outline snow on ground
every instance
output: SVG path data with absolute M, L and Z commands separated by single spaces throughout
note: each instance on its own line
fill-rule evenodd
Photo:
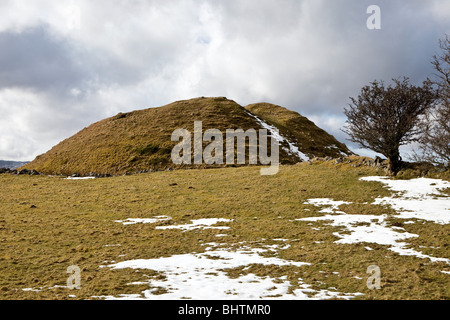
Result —
M 227 226 L 212 226 L 220 222 L 224 223 L 228 223 L 233 221 L 232 220 L 219 218 L 210 218 L 208 219 L 203 219 L 191 220 L 191 224 L 176 225 L 166 226 L 159 226 L 155 228 L 158 229 L 164 230 L 171 229 L 178 229 L 186 231 L 190 230 L 199 229 L 229 229 L 229 227 Z
M 287 276 L 277 277 L 266 276 L 262 277 L 251 273 L 232 278 L 227 275 L 227 270 L 242 267 L 244 271 L 249 269 L 251 265 L 293 266 L 299 268 L 310 263 L 285 260 L 275 257 L 263 257 L 266 252 L 276 252 L 290 248 L 290 244 L 286 243 L 288 239 L 278 238 L 272 240 L 282 244 L 264 244 L 265 239 L 249 243 L 244 241 L 231 244 L 211 242 L 203 243 L 206 252 L 182 254 L 156 259 L 141 259 L 111 263 L 102 267 L 108 267 L 112 269 L 123 269 L 128 268 L 140 270 L 152 270 L 161 273 L 165 277 L 156 279 L 147 277 L 142 281 L 130 283 L 128 285 L 148 284 L 149 289 L 145 290 L 140 294 L 132 294 L 115 296 L 99 296 L 93 297 L 107 300 L 172 299 L 244 300 L 259 299 L 330 299 L 334 298 L 343 299 L 350 299 L 363 294 L 359 293 L 340 293 L 332 288 L 320 290 L 314 290 L 299 277 L 295 284 L 287 280 Z M 179 229 L 185 231 L 193 230 L 199 228 L 230 228 L 228 227 L 212 227 L 219 222 L 229 222 L 233 220 L 212 218 L 206 219 L 191 220 L 192 224 L 156 227 L 155 229 Z M 125 223 L 134 222 L 138 219 L 127 219 Z M 290 290 L 292 285 L 296 285 L 298 289 Z
M 341 239 L 334 243 L 344 244 L 367 243 L 373 243 L 390 246 L 389 250 L 393 251 L 401 255 L 415 256 L 419 258 L 429 259 L 433 262 L 441 261 L 450 263 L 450 259 L 442 258 L 437 258 L 424 254 L 413 249 L 406 248 L 408 243 L 399 241 L 419 237 L 419 235 L 413 234 L 406 232 L 398 232 L 392 227 L 387 227 L 385 220 L 388 216 L 354 215 L 343 214 L 341 215 L 329 215 L 321 217 L 315 217 L 300 219 L 296 220 L 303 221 L 330 221 L 330 225 L 335 226 L 343 227 L 348 234 L 333 233 Z M 357 225 L 362 223 L 369 225 Z
M 374 204 L 389 205 L 398 212 L 398 218 L 407 219 L 419 219 L 429 221 L 440 224 L 450 224 L 450 204 L 449 197 L 441 193 L 440 190 L 450 188 L 450 182 L 434 179 L 421 178 L 409 180 L 390 180 L 386 177 L 367 177 L 360 179 L 364 181 L 375 181 L 383 183 L 391 190 L 396 192 L 397 194 L 391 197 L 376 198 Z
M 330 199 L 310 199 L 305 204 L 313 204 L 319 207 L 327 206 L 319 212 L 330 214 L 325 216 L 305 218 L 296 220 L 313 222 L 322 221 L 329 221 L 330 225 L 344 228 L 348 234 L 333 233 L 341 239 L 335 242 L 344 244 L 361 243 L 373 243 L 390 246 L 388 249 L 402 255 L 413 256 L 424 259 L 428 259 L 432 262 L 443 262 L 450 263 L 450 259 L 433 257 L 407 247 L 408 245 L 404 240 L 419 237 L 419 235 L 404 232 L 404 228 L 387 226 L 387 215 L 380 216 L 347 214 L 342 211 L 338 211 L 339 205 L 346 203 L 342 201 L 334 201 Z M 388 204 L 399 213 L 393 217 L 407 219 L 421 219 L 447 225 L 450 221 L 450 202 L 448 197 L 440 193 L 439 190 L 450 187 L 450 183 L 441 180 L 431 179 L 395 180 L 390 180 L 386 177 L 367 177 L 360 180 L 367 181 L 378 181 L 387 185 L 392 190 L 397 192 L 392 197 L 377 198 L 373 204 Z
M 152 224 L 165 221 L 171 220 L 171 217 L 167 216 L 156 216 L 153 218 L 142 218 L 144 219 L 136 218 L 131 218 L 124 220 L 116 220 L 115 222 L 121 223 L 124 225 L 128 225 L 141 223 L 146 224 Z
M 29 292 L 38 292 L 42 291 L 42 288 L 25 288 L 23 289 L 22 290 L 22 291 Z
M 95 179 L 95 177 L 67 177 L 67 180 L 86 180 Z
M 273 299 L 325 299 L 336 298 L 349 299 L 361 294 L 360 293 L 346 294 L 328 290 L 322 290 L 318 291 L 310 289 L 310 285 L 303 283 L 302 279 L 298 279 L 299 288 L 289 292 L 289 288 L 292 284 L 288 281 L 286 276 L 278 277 L 261 277 L 251 273 L 230 279 L 226 273 L 227 269 L 249 266 L 253 264 L 283 266 L 294 266 L 299 268 L 309 263 L 289 261 L 274 257 L 264 257 L 260 254 L 269 250 L 244 246 L 234 251 L 229 248 L 217 248 L 209 250 L 204 253 L 196 253 L 176 255 L 157 259 L 146 259 L 126 261 L 107 266 L 114 269 L 130 268 L 143 270 L 148 269 L 163 273 L 166 278 L 162 280 L 158 279 L 149 279 L 144 282 L 150 284 L 148 290 L 143 291 L 141 295 L 125 295 L 117 297 L 108 296 L 98 297 L 104 299 L 195 299 L 217 300 Z M 167 292 L 160 294 L 153 294 L 163 287 Z M 143 282 L 138 282 L 133 284 L 142 284 Z
M 298 149 L 298 147 L 286 138 L 280 135 L 277 128 L 274 126 L 272 126 L 267 123 L 258 117 L 252 114 L 247 111 L 250 116 L 256 119 L 256 120 L 263 128 L 268 130 L 271 134 L 280 144 L 280 145 L 284 142 L 288 143 L 289 149 L 283 147 L 284 150 L 289 153 L 295 155 L 303 161 L 308 161 L 309 157 L 307 156 Z
M 271 239 L 282 243 L 273 245 L 240 242 L 232 244 L 222 243 L 205 243 L 205 252 L 182 254 L 155 259 L 143 259 L 124 261 L 117 263 L 110 262 L 104 266 L 113 269 L 122 269 L 153 270 L 163 274 L 164 278 L 145 277 L 144 281 L 131 283 L 128 285 L 148 284 L 148 289 L 139 294 L 92 297 L 110 300 L 119 299 L 209 299 L 237 300 L 264 299 L 328 299 L 333 298 L 350 299 L 358 296 L 362 293 L 340 293 L 331 287 L 325 290 L 314 290 L 299 277 L 295 283 L 288 281 L 286 276 L 278 277 L 265 276 L 261 277 L 251 273 L 232 278 L 228 277 L 227 270 L 241 267 L 244 272 L 255 264 L 263 265 L 292 266 L 300 269 L 310 263 L 290 261 L 274 257 L 264 257 L 265 253 L 270 252 L 274 253 L 289 248 L 288 239 Z M 411 256 L 436 262 L 442 261 L 450 264 L 450 259 L 433 257 L 408 247 L 407 240 L 420 236 L 406 232 L 403 228 L 389 225 L 387 215 L 346 214 L 338 209 L 342 205 L 351 203 L 344 201 L 337 201 L 326 199 L 309 199 L 306 203 L 319 207 L 325 216 L 296 219 L 302 221 L 317 222 L 324 221 L 333 226 L 342 228 L 343 232 L 333 233 L 340 239 L 335 242 L 344 244 L 363 243 L 373 243 L 385 246 L 396 254 Z M 416 218 L 441 224 L 449 224 L 450 206 L 449 197 L 442 194 L 439 190 L 450 186 L 446 181 L 430 179 L 393 180 L 383 177 L 366 177 L 363 181 L 378 181 L 386 185 L 395 192 L 394 196 L 375 199 L 374 204 L 384 204 L 392 206 L 398 214 L 393 216 L 405 219 L 405 224 L 414 223 Z M 178 229 L 184 232 L 199 229 L 229 229 L 229 226 L 214 226 L 218 223 L 228 223 L 234 220 L 212 218 L 192 220 L 190 224 L 156 226 L 157 230 Z M 126 224 L 143 223 L 154 223 L 171 218 L 164 216 L 158 216 L 151 219 L 129 219 L 117 222 Z M 298 289 L 290 290 L 291 285 L 295 285 Z M 367 246 L 366 250 L 370 251 L 375 250 Z M 226 236 L 224 233 L 217 236 Z
M 178 229 L 186 231 L 198 229 L 214 229 L 225 230 L 230 228 L 227 226 L 213 226 L 216 224 L 221 222 L 224 223 L 228 223 L 234 221 L 229 219 L 217 218 L 209 218 L 203 219 L 191 220 L 190 224 L 175 225 L 165 226 L 158 226 L 154 229 L 168 230 L 166 229 Z M 156 216 L 153 218 L 129 218 L 125 220 L 116 220 L 113 222 L 121 223 L 125 225 L 129 225 L 141 223 L 146 224 L 153 224 L 166 221 L 173 219 L 168 216 Z M 225 235 L 219 235 L 222 236 L 227 236 Z
M 401 193 L 404 197 L 408 198 L 412 198 L 416 197 L 421 198 L 425 196 L 433 195 L 437 195 L 441 194 L 440 190 L 450 188 L 450 182 L 438 179 L 423 178 L 419 178 L 408 180 L 393 180 L 388 177 L 378 176 L 371 177 L 364 177 L 359 180 L 366 181 L 373 181 L 380 182 L 386 185 L 393 191 Z
M 323 208 L 318 212 L 327 213 L 344 213 L 341 211 L 337 211 L 340 205 L 345 204 L 350 204 L 350 202 L 340 201 L 335 201 L 331 199 L 325 198 L 318 198 L 316 199 L 310 199 L 304 204 L 312 204 L 319 207 L 326 206 L 327 208 Z M 330 208 L 327 207 L 332 207 Z

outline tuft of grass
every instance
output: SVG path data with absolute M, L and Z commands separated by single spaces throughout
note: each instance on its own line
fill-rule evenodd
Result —
M 147 146 L 139 148 L 136 149 L 137 153 L 138 153 L 141 155 L 152 155 L 156 153 L 160 150 L 159 146 L 151 144 L 148 144 Z

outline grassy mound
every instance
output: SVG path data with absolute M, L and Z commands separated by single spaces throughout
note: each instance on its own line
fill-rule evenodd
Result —
M 174 166 L 171 160 L 171 151 L 176 143 L 171 141 L 171 133 L 177 129 L 186 129 L 193 133 L 194 121 L 203 121 L 203 131 L 215 128 L 224 133 L 226 129 L 260 129 L 261 125 L 249 112 L 278 127 L 282 135 L 295 143 L 301 151 L 311 156 L 337 156 L 343 153 L 350 153 L 346 147 L 331 136 L 297 113 L 275 105 L 261 104 L 250 106 L 245 109 L 234 101 L 223 98 L 198 98 L 189 100 L 175 102 L 162 107 L 135 111 L 128 113 L 120 113 L 113 117 L 95 123 L 60 143 L 22 168 L 49 174 L 74 174 L 87 175 L 91 173 L 114 175 L 153 169 L 166 169 Z M 301 160 L 280 148 L 280 163 L 295 163 Z

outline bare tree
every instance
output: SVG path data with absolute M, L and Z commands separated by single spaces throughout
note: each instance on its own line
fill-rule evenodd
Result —
M 437 108 L 431 112 L 426 116 L 421 124 L 424 132 L 419 141 L 419 152 L 415 152 L 414 159 L 416 160 L 427 161 L 436 164 L 442 164 L 450 167 L 450 36 L 448 35 L 442 40 L 440 40 L 440 47 L 442 51 L 442 55 L 433 57 L 432 63 L 436 71 L 436 79 L 433 83 L 437 86 L 438 100 Z
M 393 80 L 395 85 L 386 87 L 382 81 L 373 81 L 370 85 L 363 87 L 360 94 L 356 99 L 351 97 L 351 102 L 344 112 L 347 117 L 347 124 L 344 130 L 349 136 L 349 140 L 358 144 L 364 148 L 370 149 L 385 156 L 389 161 L 388 169 L 390 174 L 396 175 L 401 167 L 402 160 L 399 150 L 400 146 L 417 141 L 422 129 L 418 126 L 420 119 L 434 104 L 436 97 L 431 81 L 425 81 L 422 86 L 412 86 L 407 77 L 402 80 Z

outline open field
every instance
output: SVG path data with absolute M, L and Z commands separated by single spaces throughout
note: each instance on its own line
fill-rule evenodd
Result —
M 62 177 L 0 175 L 0 299 L 66 299 L 147 298 L 155 299 L 202 298 L 201 293 L 213 298 L 296 299 L 314 298 L 375 299 L 450 299 L 450 226 L 443 215 L 434 219 L 404 218 L 392 207 L 376 198 L 403 199 L 379 181 L 362 181 L 362 177 L 384 175 L 375 168 L 303 163 L 291 166 L 282 166 L 276 176 L 260 176 L 258 167 L 229 168 L 206 170 L 184 170 L 89 180 L 69 180 Z M 395 238 L 392 243 L 346 241 L 358 232 L 370 227 L 378 228 Z M 73 264 L 81 268 L 81 290 L 71 290 L 67 287 L 67 268 Z M 367 267 L 377 265 L 381 271 L 381 289 L 369 290 L 366 284 L 369 277 Z M 429 198 L 449 210 L 449 188 L 444 188 Z M 347 225 L 339 224 L 336 217 L 356 218 Z M 444 180 L 435 180 L 430 187 L 440 183 L 446 185 Z M 329 220 L 320 218 L 332 214 Z

